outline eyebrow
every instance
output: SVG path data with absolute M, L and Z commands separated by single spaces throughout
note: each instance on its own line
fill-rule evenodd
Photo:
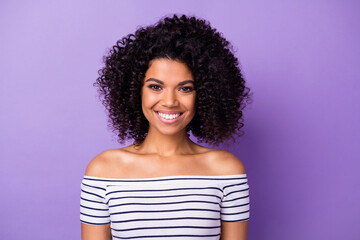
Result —
M 158 79 L 154 78 L 150 78 L 148 79 L 144 82 L 152 81 L 156 82 L 160 84 L 164 85 L 164 82 Z M 186 81 L 179 82 L 178 84 L 179 86 L 186 85 L 184 84 L 190 83 L 194 84 L 194 81 L 192 80 L 184 80 Z

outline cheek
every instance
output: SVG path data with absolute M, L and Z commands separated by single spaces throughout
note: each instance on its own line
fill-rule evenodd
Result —
M 156 95 L 155 97 L 153 94 L 148 94 L 145 90 L 142 95 L 142 106 L 144 111 L 145 109 L 145 111 L 154 106 L 157 101 Z
M 195 105 L 196 99 L 195 95 L 193 96 L 192 97 L 188 99 L 187 104 L 188 109 L 190 110 L 190 109 L 194 111 L 195 111 Z
M 149 100 L 147 96 L 146 95 L 145 93 L 142 97 L 142 112 L 147 120 L 149 121 L 150 114 L 151 110 L 151 105 Z

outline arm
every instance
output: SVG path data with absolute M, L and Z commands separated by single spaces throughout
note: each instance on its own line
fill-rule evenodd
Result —
M 248 230 L 248 220 L 234 221 L 235 219 L 239 219 L 239 214 L 238 218 L 232 219 L 230 218 L 226 221 L 221 221 L 221 240 L 247 240 Z M 240 174 L 246 174 L 245 168 L 242 162 L 234 155 L 226 151 L 222 151 L 222 156 L 218 158 L 222 161 L 222 165 L 217 168 L 221 169 L 223 175 Z M 233 199 L 235 194 L 238 196 L 234 198 L 245 196 L 243 195 L 248 195 L 248 191 L 238 191 L 247 187 L 242 186 L 236 187 L 227 187 L 224 193 L 228 195 L 229 191 L 236 191 L 230 194 L 230 199 Z M 239 205 L 248 202 L 248 200 L 240 199 L 236 201 L 231 201 L 226 204 L 227 210 L 232 205 Z M 242 211 L 246 210 L 246 206 L 242 207 L 238 209 L 234 206 L 234 208 L 230 212 Z
M 234 222 L 226 222 L 222 221 L 221 224 L 221 240 L 247 240 L 248 226 L 248 221 Z
M 81 239 L 84 240 L 111 240 L 112 238 L 110 227 L 110 224 L 104 225 L 93 225 L 82 223 L 81 224 Z
M 82 221 L 81 226 L 81 240 L 111 240 L 112 238 L 110 224 L 102 224 L 100 225 L 83 223 Z M 88 165 L 86 169 L 85 175 L 90 176 L 100 177 L 104 177 L 107 171 L 107 155 L 105 155 L 109 153 L 103 152 L 105 153 L 100 154 L 93 159 Z M 101 208 L 105 207 L 100 205 L 95 207 L 93 202 L 84 201 L 83 204 L 87 204 L 86 207 Z M 94 195 L 85 195 L 86 198 L 93 197 L 90 200 L 97 202 L 101 202 L 101 199 L 96 199 L 96 196 Z M 97 189 L 90 188 L 85 191 L 96 190 L 95 195 L 101 195 L 103 194 Z M 91 214 L 90 212 L 86 214 Z

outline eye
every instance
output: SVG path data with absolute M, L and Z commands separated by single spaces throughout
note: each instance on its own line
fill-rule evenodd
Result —
M 157 91 L 161 90 L 161 86 L 153 84 L 150 84 L 148 87 L 153 90 L 156 91 Z
M 194 90 L 193 87 L 187 86 L 185 87 L 180 88 L 181 91 L 186 92 L 190 92 Z

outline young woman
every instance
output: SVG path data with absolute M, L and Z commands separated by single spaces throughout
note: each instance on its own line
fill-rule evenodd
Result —
M 237 240 L 246 239 L 249 215 L 249 188 L 243 164 L 237 157 L 227 151 L 208 148 L 194 143 L 189 137 L 190 130 L 198 141 L 216 145 L 236 135 L 242 135 L 242 110 L 249 99 L 249 91 L 241 74 L 236 57 L 232 53 L 230 44 L 208 22 L 193 17 L 175 16 L 163 19 L 155 25 L 142 28 L 118 41 L 105 59 L 105 66 L 99 71 L 100 75 L 95 84 L 103 98 L 103 103 L 108 111 L 112 127 L 118 134 L 119 142 L 123 144 L 126 139 L 131 139 L 135 142 L 127 147 L 105 151 L 95 157 L 88 165 L 82 184 L 80 213 L 83 240 L 132 239 L 207 239 Z

